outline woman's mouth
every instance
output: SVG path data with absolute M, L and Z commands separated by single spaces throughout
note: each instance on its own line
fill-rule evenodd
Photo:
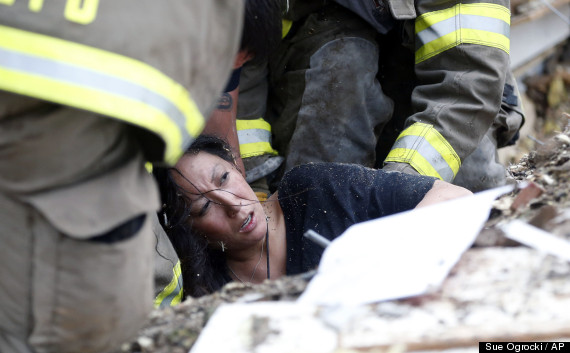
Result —
M 248 232 L 252 230 L 255 226 L 256 225 L 255 218 L 253 212 L 248 215 L 248 216 L 244 221 L 242 224 L 242 226 L 240 228 L 240 232 Z

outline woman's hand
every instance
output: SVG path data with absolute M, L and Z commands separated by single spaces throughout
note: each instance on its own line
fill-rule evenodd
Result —
M 473 193 L 465 188 L 448 183 L 440 180 L 436 180 L 432 187 L 424 197 L 420 203 L 415 207 L 417 208 L 422 207 L 441 202 L 465 196 L 472 195 Z

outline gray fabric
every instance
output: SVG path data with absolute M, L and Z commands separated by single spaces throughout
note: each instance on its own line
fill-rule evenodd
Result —
M 496 142 L 498 148 L 510 145 L 514 143 L 513 139 L 517 139 L 517 134 L 525 121 L 522 104 L 522 100 L 518 88 L 517 82 L 511 70 L 510 69 L 507 73 L 501 108 L 491 128 L 492 137 Z
M 258 119 L 265 116 L 268 88 L 268 75 L 267 62 L 263 62 L 258 64 L 247 62 L 242 68 L 240 77 L 238 103 L 237 108 L 237 119 L 242 120 Z
M 295 165 L 316 161 L 340 161 L 370 165 L 368 159 L 356 154 L 367 149 L 369 136 L 377 137 L 377 167 L 381 167 L 384 159 L 402 130 L 417 122 L 432 125 L 452 147 L 462 161 L 468 165 L 474 160 L 490 168 L 487 178 L 501 185 L 494 153 L 487 151 L 495 145 L 503 146 L 512 140 L 524 119 L 519 106 L 507 106 L 501 99 L 505 84 L 510 82 L 516 88 L 516 82 L 512 82 L 508 54 L 500 49 L 482 45 L 462 44 L 416 64 L 414 57 L 416 39 L 413 19 L 423 14 L 448 8 L 456 3 L 427 0 L 407 1 L 386 1 L 394 18 L 398 20 L 394 29 L 385 35 L 377 35 L 377 30 L 360 25 L 366 22 L 349 11 L 335 4 L 323 5 L 307 17 L 296 22 L 270 63 L 270 93 L 267 116 L 274 130 L 274 146 L 286 159 L 286 171 Z M 366 83 L 358 73 L 369 74 L 367 70 L 379 70 L 377 77 L 382 83 L 375 88 L 359 89 Z M 379 124 L 375 126 L 366 113 L 374 110 L 364 106 L 380 105 L 387 116 L 380 117 L 376 114 Z M 378 53 L 353 45 L 359 41 L 378 44 Z M 485 169 L 479 168 L 479 177 L 475 176 L 473 190 L 480 188 Z M 350 56 L 344 54 L 340 44 L 350 47 Z M 508 8 L 508 1 L 490 1 Z M 376 56 L 366 63 L 366 55 Z M 453 173 L 447 173 L 448 180 L 453 180 Z M 355 109 L 351 106 L 355 101 L 360 105 Z M 355 129 L 346 130 L 347 123 Z M 366 51 L 361 58 L 358 50 Z M 487 133 L 490 141 L 483 139 Z M 344 0 L 338 1 L 348 7 Z M 362 5 L 356 2 L 349 6 Z
M 251 157 L 244 160 L 244 164 L 246 169 L 246 182 L 251 183 L 259 179 L 263 178 L 277 170 L 281 165 L 285 159 L 283 157 L 279 156 L 262 155 L 262 156 Z
M 407 127 L 415 122 L 431 124 L 440 132 L 462 160 L 472 153 L 497 116 L 501 101 L 509 61 L 508 54 L 495 48 L 483 46 L 466 45 L 459 48 L 448 49 L 445 53 L 434 57 L 415 66 L 415 70 L 419 83 L 414 90 L 412 97 L 412 105 L 415 111 L 406 121 Z M 473 58 L 469 61 L 463 60 L 466 55 Z
M 156 144 L 156 137 L 130 125 L 90 113 L 0 91 L 0 240 L 3 254 L 0 258 L 0 352 L 64 353 L 69 352 L 104 352 L 115 349 L 143 325 L 152 307 L 153 291 L 153 237 L 149 218 L 159 206 L 156 184 L 144 169 L 144 160 L 161 155 L 163 146 Z M 129 57 L 149 65 L 176 81 L 188 90 L 204 116 L 209 116 L 231 70 L 240 40 L 244 1 L 226 0 L 213 1 L 177 0 L 165 3 L 148 0 L 107 1 L 98 3 L 97 15 L 92 23 L 80 25 L 64 18 L 65 0 L 45 2 L 39 13 L 30 11 L 26 2 L 17 1 L 12 5 L 3 4 L 0 19 L 2 25 L 76 42 Z M 94 242 L 92 238 L 111 232 L 120 224 L 127 224 L 146 215 L 147 220 L 138 232 L 123 240 L 112 243 Z M 171 94 L 187 94 L 182 90 Z
M 242 72 L 240 78 L 239 96 L 237 106 L 237 119 L 242 120 L 253 120 L 261 118 L 265 118 L 265 114 L 267 106 L 268 86 L 268 71 L 267 62 L 263 62 L 255 65 L 248 61 L 242 68 Z M 279 168 L 283 161 L 283 157 L 266 154 L 262 155 L 242 158 L 246 174 L 246 182 L 251 183 L 267 176 Z M 240 138 L 240 144 L 245 142 Z M 268 140 L 271 141 L 271 135 Z
M 290 142 L 285 171 L 297 165 L 318 161 L 331 161 L 362 164 L 371 167 L 375 162 L 376 128 L 390 118 L 392 107 L 392 101 L 383 95 L 380 85 L 375 79 L 378 54 L 378 50 L 375 44 L 360 38 L 346 37 L 331 41 L 317 51 L 310 59 L 310 65 L 305 74 L 305 89 L 303 93 L 301 107 L 298 114 L 296 130 Z M 327 135 L 321 132 L 328 131 Z
M 89 238 L 94 235 L 103 233 L 123 223 L 125 219 L 131 219 L 138 215 L 156 211 L 159 205 L 158 194 L 154 181 L 143 166 L 143 159 L 139 156 L 124 165 L 98 177 L 84 182 L 36 194 L 20 197 L 33 205 L 44 214 L 55 227 L 72 237 L 79 238 Z
M 0 294 L 3 300 L 0 310 L 0 351 L 9 352 L 18 347 L 20 352 L 59 352 L 103 352 L 116 348 L 127 338 L 135 333 L 139 325 L 143 324 L 152 307 L 152 242 L 150 224 L 148 220 L 134 237 L 112 244 L 98 243 L 70 238 L 57 230 L 34 208 L 0 193 L 0 213 L 4 216 L 0 226 L 0 240 L 3 245 L 3 254 L 0 258 L 0 269 L 1 273 Z
M 507 173 L 504 165 L 499 160 L 497 149 L 506 146 L 515 142 L 516 135 L 524 123 L 524 117 L 522 110 L 520 95 L 518 91 L 517 84 L 511 71 L 509 70 L 506 77 L 506 84 L 512 87 L 513 92 L 508 94 L 503 94 L 503 100 L 501 104 L 501 108 L 492 125 L 478 145 L 474 152 L 464 159 L 460 169 L 453 182 L 454 184 L 465 187 L 473 192 L 477 192 L 506 184 L 507 180 Z M 509 94 L 513 94 L 515 98 L 508 99 Z
M 500 186 L 505 185 L 507 174 L 505 166 L 500 163 L 498 159 L 496 144 L 488 132 L 473 153 L 463 160 L 461 167 L 453 182 L 453 184 L 465 187 L 473 192 L 477 192 Z
M 509 68 L 509 59 L 507 54 L 500 50 L 486 46 L 463 45 L 451 49 L 413 66 L 413 49 L 409 53 L 410 59 L 401 59 L 393 60 L 388 70 L 398 74 L 391 74 L 387 80 L 395 81 L 400 77 L 412 77 L 409 73 L 401 74 L 414 68 L 413 77 L 413 89 L 406 93 L 397 85 L 390 86 L 389 95 L 410 96 L 409 100 L 398 99 L 393 124 L 395 130 L 387 132 L 389 141 L 393 141 L 401 130 L 415 122 L 431 123 L 451 145 L 462 160 L 462 166 L 454 182 L 471 190 L 476 191 L 501 185 L 505 182 L 504 167 L 496 160 L 496 148 L 510 144 L 524 121 L 519 99 L 517 105 L 508 105 L 502 98 L 506 83 L 510 84 L 517 96 L 516 83 Z M 402 48 L 417 48 L 413 34 L 413 21 L 403 23 L 403 37 L 394 40 L 402 43 Z M 447 8 L 449 3 L 435 3 L 431 1 L 418 1 L 416 5 L 419 13 Z M 385 155 L 391 147 L 391 143 L 383 143 L 379 155 Z M 508 2 L 495 2 L 508 7 Z M 467 62 L 465 56 L 471 58 Z M 388 86 L 384 80 L 384 87 Z
M 419 122 L 433 125 L 453 148 L 461 160 L 470 155 L 495 121 L 501 102 L 506 76 L 510 69 L 508 53 L 497 48 L 483 45 L 462 44 L 414 65 L 417 82 L 411 97 L 413 114 L 406 119 L 406 126 Z M 450 2 L 440 2 L 429 0 L 415 1 L 418 16 L 433 11 L 451 6 Z M 414 33 L 413 29 L 414 23 L 412 21 L 404 23 L 408 28 L 407 33 Z M 500 5 L 509 8 L 509 1 L 499 1 Z M 413 42 L 415 38 L 409 37 L 401 40 Z M 459 28 L 461 24 L 456 22 L 455 26 Z
M 231 70 L 240 43 L 243 8 L 243 0 L 221 0 L 213 1 L 191 0 L 169 0 L 168 5 L 151 0 L 99 1 L 95 20 L 85 25 L 80 25 L 63 17 L 67 0 L 55 0 L 44 3 L 39 13 L 28 10 L 27 2 L 16 1 L 12 6 L 1 5 L 0 20 L 1 25 L 32 31 L 88 45 L 139 60 L 150 65 L 178 82 L 188 90 L 204 116 L 209 116 L 224 85 Z
M 86 238 L 105 232 L 127 220 L 144 213 L 155 211 L 158 207 L 158 194 L 153 180 L 143 167 L 144 161 L 132 130 L 125 125 L 113 120 L 100 117 L 94 114 L 70 108 L 44 103 L 36 106 L 33 99 L 29 99 L 31 110 L 16 103 L 13 107 L 11 99 L 14 95 L 0 91 L 0 105 L 10 111 L 10 115 L 0 116 L 0 192 L 6 192 L 36 207 L 61 231 L 70 236 Z
M 414 4 L 414 0 L 386 0 L 390 9 L 391 13 L 395 19 L 400 20 L 407 20 L 416 18 L 416 10 Z
M 153 214 L 151 222 L 154 235 L 155 246 L 154 247 L 154 285 L 154 296 L 155 298 L 170 284 L 173 279 L 173 270 L 179 260 L 177 255 L 168 237 L 159 222 L 156 214 Z M 170 300 L 166 300 L 160 303 L 160 308 L 170 306 L 171 297 Z M 179 278 L 182 287 L 182 277 Z
M 32 233 L 28 231 L 29 225 L 28 215 L 32 212 L 31 208 L 5 195 L 0 192 L 0 213 L 2 217 L 0 224 L 0 240 L 2 244 L 2 253 L 0 257 L 0 294 L 2 301 L 0 309 L 0 352 L 32 352 L 27 342 L 27 338 L 32 328 L 33 321 L 31 304 L 32 298 L 31 288 L 33 269 L 33 265 L 30 260 L 34 254 Z
M 16 337 L 7 332 L 0 331 L 0 349 L 2 352 L 19 353 L 33 353 L 28 345 L 23 340 Z
M 11 113 L 0 117 L 0 168 L 3 172 L 0 178 L 0 235 L 2 243 L 0 296 L 5 298 L 0 310 L 0 331 L 6 332 L 0 345 L 0 351 L 9 351 L 8 346 L 34 346 L 35 352 L 97 352 L 113 348 L 134 333 L 152 307 L 152 264 L 150 236 L 148 225 L 137 236 L 117 244 L 96 244 L 82 239 L 100 235 L 139 215 L 153 212 L 158 207 L 158 197 L 152 179 L 144 169 L 142 157 L 136 148 L 136 142 L 125 126 L 108 119 L 102 119 L 83 112 L 82 119 L 72 118 L 81 111 L 15 98 L 15 105 L 9 104 L 11 95 L 2 93 L 4 110 Z M 27 101 L 32 104 L 18 104 Z
M 111 119 L 104 119 L 94 114 L 0 91 L 0 191 L 24 194 L 31 194 L 41 192 L 79 181 L 89 179 L 125 163 L 136 154 L 137 144 L 129 135 L 131 131 L 123 124 Z
M 311 14 L 295 32 L 283 40 L 270 64 L 271 86 L 267 119 L 272 124 L 274 148 L 286 157 L 286 164 L 282 170 L 286 171 L 297 165 L 315 161 L 328 161 L 357 163 L 369 166 L 374 166 L 377 135 L 392 113 L 392 101 L 384 95 L 376 78 L 379 52 L 374 39 L 377 32 L 360 18 L 338 5 L 330 5 L 317 14 Z M 341 21 L 347 26 L 337 26 Z

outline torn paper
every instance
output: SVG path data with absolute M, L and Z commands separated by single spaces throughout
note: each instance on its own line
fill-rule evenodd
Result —
M 505 186 L 465 197 L 354 225 L 328 246 L 322 257 L 317 274 L 299 299 L 299 303 L 333 306 L 356 305 L 418 295 L 426 292 L 440 284 L 464 251 L 470 247 L 486 221 L 494 200 L 499 196 L 512 190 L 512 186 Z

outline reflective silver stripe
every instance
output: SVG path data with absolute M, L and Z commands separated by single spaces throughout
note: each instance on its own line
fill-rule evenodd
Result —
M 510 28 L 509 24 L 499 19 L 484 16 L 459 14 L 455 16 L 431 25 L 431 26 L 417 33 L 416 51 L 424 45 L 445 35 L 462 28 L 480 30 L 497 33 L 509 37 L 510 33 Z
M 0 66 L 12 70 L 19 71 L 81 86 L 137 101 L 153 107 L 167 115 L 178 127 L 182 135 L 183 146 L 190 144 L 193 139 L 189 134 L 185 126 L 186 122 L 184 114 L 173 104 L 162 96 L 138 84 L 99 72 L 77 66 L 39 57 L 8 50 L 0 48 Z
M 450 181 L 454 179 L 455 175 L 446 161 L 436 149 L 423 137 L 408 135 L 409 136 L 404 136 L 398 139 L 393 146 L 392 149 L 401 148 L 411 150 L 413 150 L 421 155 L 439 174 L 443 180 Z
M 246 144 L 251 143 L 266 142 L 271 143 L 271 132 L 267 130 L 263 129 L 246 129 L 244 130 L 238 130 L 238 136 L 239 144 Z
M 172 301 L 178 296 L 181 294 L 182 289 L 182 285 L 181 280 L 182 282 L 182 277 L 180 274 L 177 279 L 177 284 L 174 290 L 168 295 L 160 302 L 160 308 L 164 308 L 172 305 Z

